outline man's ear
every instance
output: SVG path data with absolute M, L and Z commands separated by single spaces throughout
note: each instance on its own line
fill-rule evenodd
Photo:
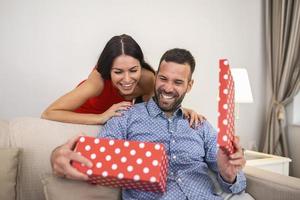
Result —
M 188 83 L 187 93 L 188 92 L 192 89 L 192 88 L 194 81 L 192 78 Z

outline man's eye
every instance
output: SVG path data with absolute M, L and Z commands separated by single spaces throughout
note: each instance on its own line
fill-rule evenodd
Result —
M 131 70 L 129 71 L 134 73 L 138 71 L 139 70 Z
M 178 81 L 176 81 L 175 83 L 176 85 L 180 85 L 184 82 Z

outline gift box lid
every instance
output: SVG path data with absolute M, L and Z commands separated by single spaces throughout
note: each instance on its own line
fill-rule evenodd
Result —
M 235 150 L 232 142 L 234 138 L 235 129 L 234 122 L 235 118 L 234 89 L 234 81 L 231 72 L 228 60 L 226 59 L 221 59 L 219 62 L 219 91 L 218 114 L 218 143 L 219 147 L 223 148 L 228 154 L 232 154 Z

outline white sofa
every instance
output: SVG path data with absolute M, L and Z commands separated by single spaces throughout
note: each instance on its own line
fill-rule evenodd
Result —
M 16 181 L 17 183 L 15 189 L 17 200 L 41 200 L 45 199 L 43 192 L 43 186 L 41 182 L 41 176 L 46 173 L 51 173 L 51 168 L 49 160 L 51 152 L 55 147 L 63 143 L 73 136 L 80 133 L 84 133 L 87 135 L 96 136 L 99 130 L 100 126 L 80 125 L 63 123 L 45 120 L 37 118 L 17 118 L 10 121 L 0 121 L 0 151 L 4 148 L 12 148 L 16 147 L 21 149 L 21 152 L 19 162 L 19 169 L 17 173 Z M 298 179 L 269 172 L 251 167 L 246 167 L 244 170 L 246 174 L 248 187 L 247 190 L 255 199 L 288 199 L 300 199 L 300 179 Z

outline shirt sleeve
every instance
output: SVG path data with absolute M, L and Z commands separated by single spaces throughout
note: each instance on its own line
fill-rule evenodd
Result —
M 127 120 L 129 113 L 129 111 L 125 111 L 122 116 L 116 117 L 114 117 L 107 121 L 106 123 L 99 132 L 97 137 L 101 137 L 113 139 L 126 139 L 127 131 Z
M 217 163 L 217 133 L 215 129 L 207 122 L 204 122 L 202 132 L 203 130 L 204 141 L 206 154 L 205 155 L 205 160 L 211 170 L 217 174 L 217 179 L 222 188 L 227 192 L 234 193 L 238 193 L 246 189 L 246 179 L 244 173 L 241 171 L 239 171 L 236 177 L 236 179 L 234 183 L 227 183 L 220 175 Z

